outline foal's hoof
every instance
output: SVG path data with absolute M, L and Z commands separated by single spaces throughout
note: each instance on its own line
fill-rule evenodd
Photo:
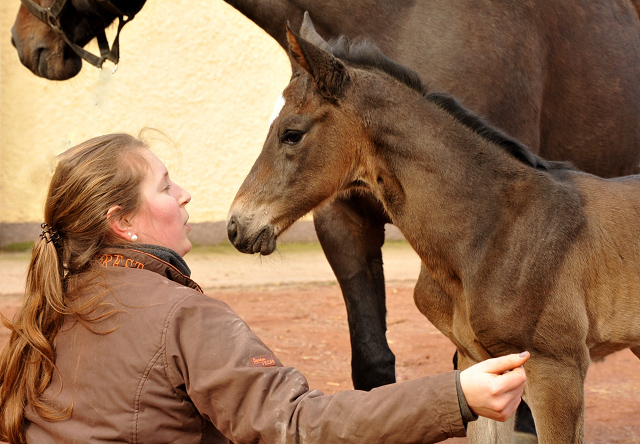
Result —
M 518 431 L 514 431 L 512 437 L 512 444 L 538 444 L 537 436 L 533 434 Z

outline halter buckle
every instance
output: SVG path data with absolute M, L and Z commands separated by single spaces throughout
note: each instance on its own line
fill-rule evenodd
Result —
M 57 15 L 49 8 L 44 8 L 43 14 L 45 15 L 46 21 L 45 23 L 53 29 L 58 34 L 62 33 L 59 15 Z

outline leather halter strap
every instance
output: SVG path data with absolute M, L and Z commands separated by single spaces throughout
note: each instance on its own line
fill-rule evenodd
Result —
M 110 60 L 116 65 L 113 72 L 117 69 L 117 65 L 119 60 L 119 36 L 123 26 L 134 18 L 135 13 L 128 15 L 126 19 L 124 18 L 125 14 L 109 0 L 96 0 L 102 7 L 117 15 L 119 22 L 116 36 L 110 49 L 106 36 L 105 31 L 101 30 L 96 36 L 100 52 L 100 56 L 94 55 L 72 41 L 62 29 L 60 22 L 60 17 L 68 1 L 69 0 L 56 0 L 48 7 L 44 8 L 38 4 L 33 0 L 21 0 L 21 3 L 37 18 L 49 26 L 55 32 L 60 35 L 63 39 L 74 51 L 80 57 L 92 65 L 100 69 L 106 60 Z

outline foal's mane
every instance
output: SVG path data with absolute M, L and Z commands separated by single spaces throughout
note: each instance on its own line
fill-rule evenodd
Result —
M 452 96 L 443 92 L 430 92 L 419 76 L 412 70 L 394 61 L 388 57 L 373 43 L 364 39 L 351 42 L 342 36 L 337 39 L 328 42 L 328 51 L 338 58 L 354 66 L 366 69 L 377 69 L 394 78 L 420 94 L 428 101 L 433 103 L 449 113 L 461 123 L 483 138 L 492 143 L 499 146 L 518 160 L 534 168 L 544 170 L 573 169 L 569 163 L 563 162 L 548 161 L 535 154 L 525 145 L 496 128 L 486 123 L 478 116 L 464 107 Z

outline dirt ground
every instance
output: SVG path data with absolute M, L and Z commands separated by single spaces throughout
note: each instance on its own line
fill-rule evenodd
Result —
M 311 387 L 331 393 L 352 388 L 350 377 L 350 350 L 345 310 L 339 287 L 318 246 L 313 245 L 283 246 L 275 257 L 263 258 L 242 255 L 226 247 L 200 249 L 189 254 L 186 258 L 193 271 L 193 277 L 205 288 L 208 295 L 228 302 L 286 365 L 295 366 L 307 376 Z M 397 360 L 396 378 L 400 381 L 451 369 L 454 346 L 420 314 L 413 304 L 412 293 L 420 262 L 407 245 L 401 242 L 385 245 L 384 252 L 388 302 L 388 340 Z M 604 362 L 592 364 L 585 384 L 586 410 L 586 442 L 590 444 L 640 443 L 640 362 L 628 349 L 610 356 Z M 0 313 L 10 318 L 19 304 L 27 261 L 25 254 L 0 254 Z M 3 327 L 0 331 L 0 348 L 5 346 L 8 331 Z M 467 439 L 450 439 L 448 443 L 466 443 Z

